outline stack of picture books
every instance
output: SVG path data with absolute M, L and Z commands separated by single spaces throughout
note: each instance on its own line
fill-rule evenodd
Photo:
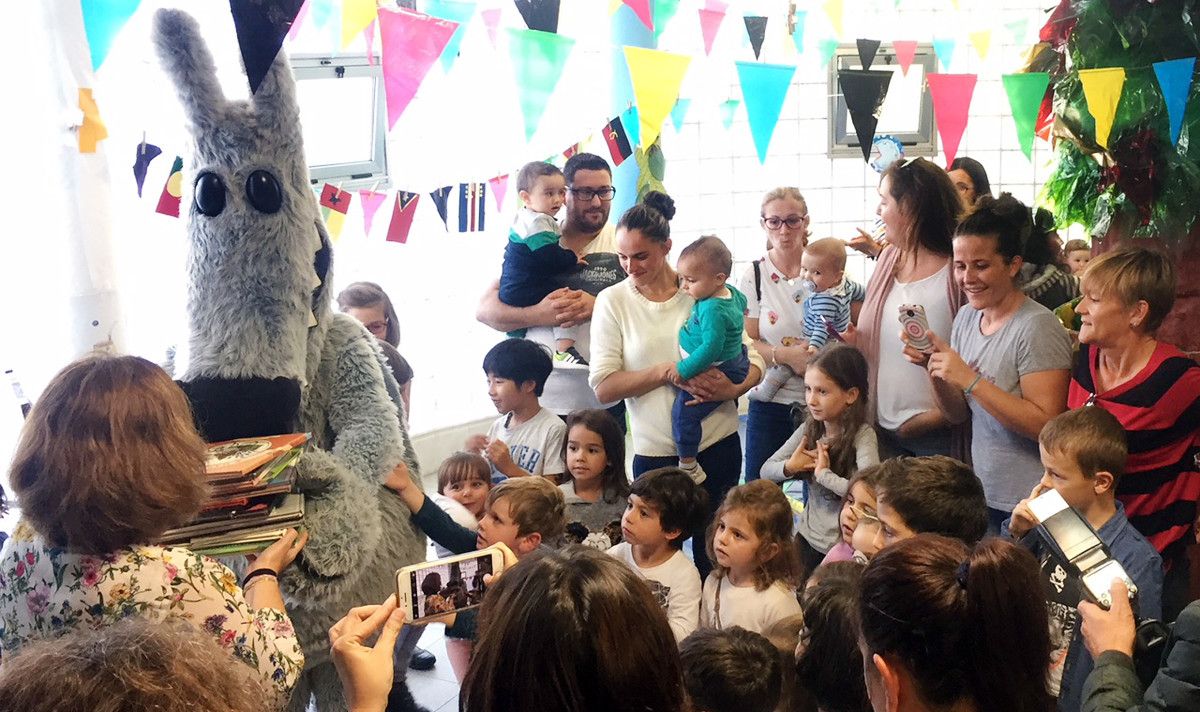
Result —
M 211 444 L 208 450 L 206 473 L 211 490 L 209 499 L 195 519 L 185 526 L 167 531 L 161 538 L 161 544 L 186 547 L 194 552 L 212 556 L 227 556 L 259 552 L 277 540 L 287 528 L 299 526 L 304 519 L 304 495 L 292 493 L 295 480 L 295 469 L 310 438 L 305 432 L 268 437 L 251 437 Z

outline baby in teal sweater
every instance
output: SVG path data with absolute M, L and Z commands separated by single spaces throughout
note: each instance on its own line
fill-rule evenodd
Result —
M 748 355 L 742 342 L 743 326 L 746 298 L 741 292 L 725 283 L 732 269 L 732 255 L 721 240 L 714 236 L 705 236 L 692 243 L 681 252 L 677 267 L 681 286 L 697 303 L 678 334 L 682 359 L 674 366 L 673 381 L 680 388 L 672 408 L 672 425 L 681 467 L 699 484 L 707 478 L 696 459 L 702 437 L 702 420 L 721 405 L 720 401 L 687 405 L 694 397 L 681 387 L 688 380 L 712 367 L 719 369 L 735 384 L 745 380 L 749 367 Z

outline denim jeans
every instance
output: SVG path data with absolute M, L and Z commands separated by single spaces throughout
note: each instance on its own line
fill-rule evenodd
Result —
M 794 432 L 791 405 L 750 400 L 746 431 L 745 458 L 745 482 L 759 479 L 762 464 L 774 454 Z
M 951 437 L 950 430 L 943 429 L 927 433 L 919 436 L 902 439 L 894 432 L 878 426 L 877 430 L 881 460 L 899 456 L 910 456 L 951 455 Z

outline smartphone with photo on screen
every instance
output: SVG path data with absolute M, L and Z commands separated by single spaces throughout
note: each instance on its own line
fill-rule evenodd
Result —
M 405 567 L 396 571 L 397 605 L 404 610 L 408 621 L 418 621 L 475 607 L 481 604 L 485 589 L 484 576 L 500 573 L 504 568 L 503 554 L 498 548 L 491 547 L 477 551 Z

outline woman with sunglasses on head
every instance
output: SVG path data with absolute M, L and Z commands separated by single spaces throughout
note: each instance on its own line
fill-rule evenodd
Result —
M 763 383 L 750 392 L 745 453 L 745 475 L 747 482 L 759 478 L 762 464 L 791 436 L 796 428 L 791 409 L 805 400 L 803 375 L 808 358 L 806 345 L 802 343 L 804 313 L 802 305 L 806 295 L 800 275 L 802 256 L 808 240 L 810 219 L 805 199 L 796 187 L 780 187 L 767 192 L 762 201 L 760 222 L 767 236 L 767 252 L 747 268 L 737 286 L 747 299 L 745 329 L 769 367 Z

